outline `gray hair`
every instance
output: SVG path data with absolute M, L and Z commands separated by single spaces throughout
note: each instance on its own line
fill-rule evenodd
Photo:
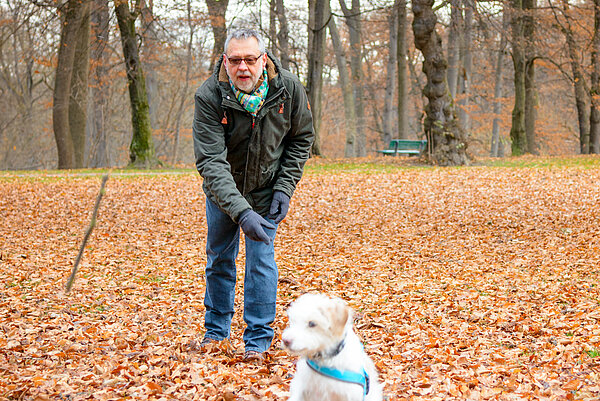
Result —
M 254 38 L 258 41 L 259 51 L 262 53 L 266 53 L 265 42 L 261 34 L 257 30 L 249 28 L 241 28 L 233 31 L 229 33 L 225 42 L 224 49 L 226 53 L 228 46 L 231 39 L 238 39 L 236 40 Z

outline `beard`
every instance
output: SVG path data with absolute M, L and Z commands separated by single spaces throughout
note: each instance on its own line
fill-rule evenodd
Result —
M 254 89 L 261 75 L 260 73 L 256 76 L 252 75 L 249 71 L 245 73 L 239 74 L 238 73 L 233 81 L 234 85 L 240 90 L 247 93 L 251 93 Z

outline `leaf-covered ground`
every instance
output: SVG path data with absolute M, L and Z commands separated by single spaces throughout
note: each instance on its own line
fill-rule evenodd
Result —
M 598 400 L 600 395 L 600 167 L 558 166 L 554 167 L 477 167 L 454 169 L 399 169 L 349 172 L 314 169 L 306 174 L 295 195 L 289 216 L 280 226 L 276 248 L 280 277 L 276 339 L 266 365 L 258 368 L 241 362 L 243 324 L 240 307 L 233 323 L 231 340 L 202 353 L 188 350 L 187 343 L 202 338 L 204 278 L 204 200 L 196 173 L 110 177 L 96 227 L 90 239 L 72 293 L 64 295 L 64 287 L 89 219 L 100 181 L 99 177 L 19 177 L 4 174 L 0 179 L 0 399 L 51 400 L 120 399 L 185 400 L 286 400 L 295 360 L 281 348 L 280 335 L 286 324 L 285 307 L 304 291 L 319 291 L 344 298 L 356 311 L 355 324 L 379 370 L 389 400 Z

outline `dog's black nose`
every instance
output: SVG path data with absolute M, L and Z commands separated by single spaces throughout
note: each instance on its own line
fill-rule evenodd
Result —
M 291 341 L 287 339 L 284 339 L 282 340 L 285 346 L 288 347 L 290 346 L 291 342 Z

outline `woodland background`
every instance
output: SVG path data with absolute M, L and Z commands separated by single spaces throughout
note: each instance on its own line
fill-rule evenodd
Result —
M 124 2 L 101 0 L 54 1 L 0 0 L 0 136 L 0 169 L 33 169 L 122 166 L 136 162 L 134 141 L 146 132 L 151 134 L 141 142 L 152 158 L 171 165 L 192 164 L 191 127 L 193 115 L 193 92 L 210 73 L 229 27 L 251 25 L 263 31 L 274 54 L 305 83 L 315 111 L 315 122 L 319 138 L 312 153 L 329 157 L 373 156 L 375 150 L 385 148 L 390 138 L 424 138 L 427 77 L 422 70 L 424 55 L 414 47 L 413 28 L 415 6 L 431 8 L 437 16 L 436 32 L 441 39 L 445 86 L 471 157 L 514 155 L 528 153 L 553 155 L 598 152 L 600 117 L 595 102 L 600 73 L 597 1 L 535 0 L 490 1 L 450 0 L 446 2 L 390 0 L 315 1 L 304 2 L 276 0 L 267 1 L 189 0 Z M 132 125 L 132 116 L 141 111 L 147 116 Z M 136 86 L 137 101 L 130 100 L 133 82 Z

